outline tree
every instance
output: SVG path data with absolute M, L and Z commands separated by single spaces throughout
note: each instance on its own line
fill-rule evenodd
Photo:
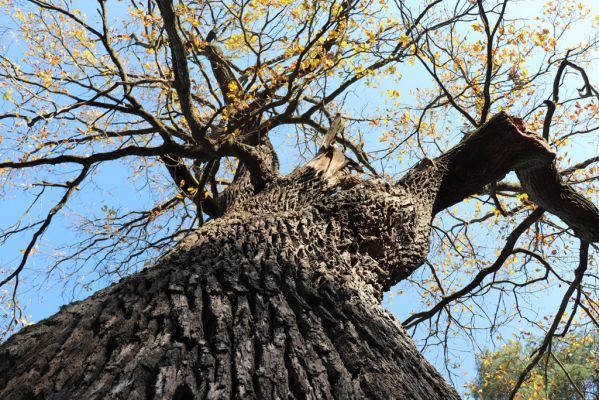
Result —
M 585 124 L 584 132 L 570 131 L 571 136 L 597 130 L 595 91 L 585 71 L 585 59 L 594 39 L 576 51 L 558 49 L 560 35 L 540 32 L 534 47 L 553 55 L 536 74 L 524 73 L 523 62 L 511 63 L 526 43 L 526 34 L 504 18 L 508 0 L 489 6 L 481 1 L 429 2 L 424 5 L 362 1 L 322 2 L 269 1 L 217 2 L 130 1 L 126 15 L 119 2 L 98 1 L 95 21 L 67 2 L 30 0 L 3 5 L 15 21 L 10 31 L 28 46 L 24 59 L 8 50 L 1 60 L 7 109 L 3 115 L 7 161 L 0 162 L 4 182 L 24 182 L 33 195 L 33 209 L 52 199 L 55 205 L 39 219 L 22 218 L 2 232 L 2 241 L 30 233 L 20 261 L 6 270 L 0 286 L 8 288 L 9 332 L 22 318 L 18 298 L 20 280 L 48 227 L 111 161 L 123 160 L 135 181 L 141 177 L 147 191 L 164 193 L 152 207 L 143 211 L 125 211 L 105 205 L 102 217 L 82 216 L 83 240 L 54 258 L 51 271 L 67 266 L 72 277 L 86 264 L 99 276 L 128 276 L 85 300 L 68 306 L 46 321 L 21 330 L 0 347 L 0 395 L 9 398 L 45 398 L 57 393 L 71 398 L 283 398 L 458 398 L 457 392 L 425 361 L 398 322 L 380 307 L 383 291 L 408 278 L 426 261 L 433 217 L 466 199 L 488 197 L 509 224 L 516 224 L 494 262 L 480 267 L 471 282 L 447 291 L 433 266 L 430 280 L 438 289 L 430 292 L 431 307 L 403 321 L 408 329 L 430 321 L 436 332 L 445 312 L 454 325 L 453 308 L 505 283 L 498 271 L 518 254 L 545 267 L 546 276 L 507 281 L 519 289 L 555 275 L 567 288 L 538 352 L 531 358 L 513 389 L 514 394 L 549 347 L 559 328 L 567 331 L 580 308 L 592 324 L 597 318 L 589 256 L 590 244 L 599 241 L 599 210 L 563 175 L 582 170 L 593 180 L 595 157 L 563 170 L 555 156 L 567 136 L 551 140 L 550 133 L 572 119 Z M 343 98 L 354 84 L 373 85 L 396 74 L 397 67 L 418 61 L 431 76 L 436 90 L 423 90 L 417 122 L 404 108 L 374 119 L 351 115 L 344 110 Z M 390 145 L 381 161 L 413 152 L 422 159 L 399 179 L 376 168 L 357 127 L 362 123 L 378 126 L 386 120 L 409 128 L 383 134 Z M 578 266 L 572 279 L 555 269 L 543 256 L 554 240 L 568 236 L 580 241 Z M 551 67 L 557 67 L 546 114 L 532 108 L 529 124 L 499 109 L 526 109 L 532 90 L 539 89 Z M 279 172 L 279 133 L 294 129 L 303 163 L 286 175 Z M 559 100 L 564 76 L 575 70 L 584 81 L 574 113 L 564 109 L 573 99 Z M 452 146 L 435 121 L 446 115 L 459 116 L 464 136 Z M 585 11 L 574 8 L 565 16 L 562 10 L 549 10 L 554 28 L 565 31 Z M 472 29 L 483 37 L 471 43 L 460 38 L 459 27 L 477 19 Z M 464 232 L 445 232 L 459 254 Z M 511 198 L 523 204 L 506 211 L 498 197 Z M 515 171 L 521 184 L 501 181 L 511 171 Z M 499 46 L 512 46 L 515 54 L 498 52 Z M 527 246 L 515 247 L 524 236 L 533 238 Z M 532 132 L 543 120 L 542 137 Z M 463 47 L 478 58 L 466 60 Z M 575 299 L 572 312 L 565 313 L 571 298 Z
M 548 359 L 543 368 L 536 367 L 518 394 L 519 398 L 527 399 L 532 398 L 542 399 L 546 398 L 583 400 L 596 398 L 599 388 L 599 376 L 597 335 L 576 333 L 555 342 L 553 351 L 546 356 Z M 472 392 L 475 399 L 508 399 L 513 385 L 517 381 L 519 373 L 524 366 L 522 360 L 527 352 L 521 342 L 513 341 L 495 352 L 485 351 L 477 361 L 477 376 L 472 385 Z

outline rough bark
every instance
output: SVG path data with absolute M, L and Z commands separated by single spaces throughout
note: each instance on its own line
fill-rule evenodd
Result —
M 171 252 L 158 265 L 126 279 L 81 302 L 64 307 L 58 314 L 15 335 L 0 347 L 0 399 L 225 399 L 229 398 L 292 399 L 458 399 L 458 394 L 421 355 L 397 321 L 380 307 L 382 292 L 417 269 L 427 254 L 431 218 L 436 212 L 467 197 L 512 169 L 549 168 L 554 156 L 543 141 L 527 132 L 519 120 L 500 114 L 449 152 L 434 160 L 425 159 L 394 186 L 379 180 L 365 180 L 347 173 L 347 161 L 340 150 L 328 143 L 313 161 L 283 178 L 275 174 L 258 189 L 246 170 L 220 201 L 222 217 L 208 223 Z
M 437 163 L 446 165 L 447 172 L 444 176 L 440 190 L 435 202 L 434 211 L 436 213 L 452 205 L 477 192 L 488 183 L 500 180 L 509 172 L 513 170 L 519 170 L 524 171 L 531 168 L 547 169 L 555 157 L 555 153 L 551 150 L 544 139 L 532 132 L 528 131 L 522 120 L 508 115 L 502 112 L 495 116 L 479 129 L 468 136 L 459 144 L 437 159 Z
M 558 216 L 573 229 L 576 235 L 589 242 L 599 242 L 599 210 L 593 203 L 564 182 L 554 163 L 550 167 L 525 169 L 516 171 L 519 179 L 523 187 L 528 194 L 530 199 L 548 211 Z
M 413 269 L 426 254 L 427 232 L 414 232 L 418 211 L 410 196 L 381 182 L 368 182 L 337 174 L 334 183 L 308 166 L 277 183 L 218 220 L 213 221 L 176 249 L 158 266 L 113 285 L 86 300 L 64 308 L 59 314 L 14 336 L 0 349 L 0 399 L 66 398 L 82 399 L 189 398 L 223 399 L 228 398 L 295 398 L 458 399 L 456 391 L 424 360 L 396 320 L 383 310 L 378 301 L 391 264 Z M 392 226 L 386 233 L 379 230 L 382 226 Z

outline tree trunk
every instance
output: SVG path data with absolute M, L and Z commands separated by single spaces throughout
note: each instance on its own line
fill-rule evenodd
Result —
M 346 173 L 347 160 L 335 146 L 325 146 L 314 160 L 285 177 L 276 176 L 255 194 L 247 174 L 240 176 L 235 187 L 221 199 L 222 217 L 205 224 L 155 266 L 119 282 L 85 300 L 65 307 L 57 315 L 19 332 L 0 347 L 0 399 L 226 399 L 230 398 L 289 399 L 459 399 L 458 394 L 419 353 L 398 322 L 379 305 L 383 291 L 418 268 L 427 254 L 431 218 L 436 212 L 463 199 L 510 170 L 550 164 L 554 155 L 540 139 L 527 133 L 516 120 L 501 113 L 459 145 L 434 161 L 425 159 L 394 186 L 379 180 L 365 180 Z
M 0 399 L 70 398 L 75 399 L 183 399 L 192 398 L 329 399 L 371 398 L 382 399 L 455 399 L 460 398 L 419 353 L 396 320 L 380 307 L 383 272 L 379 253 L 399 248 L 398 241 L 412 241 L 420 238 L 397 236 L 406 232 L 396 226 L 413 224 L 415 219 L 400 221 L 392 211 L 415 209 L 408 196 L 390 197 L 394 190 L 383 184 L 346 179 L 344 192 L 335 191 L 308 168 L 274 185 L 253 199 L 253 204 L 209 223 L 168 255 L 158 266 L 117 283 L 86 300 L 67 306 L 58 314 L 13 336 L 0 350 Z M 389 257 L 403 257 L 412 264 L 427 251 L 422 245 L 414 251 L 401 251 Z M 381 233 L 379 223 L 395 227 Z

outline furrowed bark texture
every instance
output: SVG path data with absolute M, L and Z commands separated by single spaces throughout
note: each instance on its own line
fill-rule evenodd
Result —
M 164 258 L 159 265 L 130 277 L 82 301 L 63 308 L 57 315 L 19 332 L 0 347 L 0 398 L 9 400 L 32 399 L 399 399 L 459 399 L 457 392 L 425 361 L 397 321 L 380 306 L 383 291 L 418 269 L 427 253 L 432 215 L 476 192 L 515 168 L 521 175 L 550 168 L 554 155 L 543 140 L 527 131 L 519 119 L 499 114 L 453 149 L 435 160 L 424 159 L 394 186 L 379 180 L 365 180 L 347 173 L 348 159 L 328 142 L 314 160 L 283 178 L 273 172 L 268 180 L 250 180 L 248 168 L 219 200 L 222 216 L 206 224 Z M 533 192 L 545 208 L 556 207 L 552 194 L 537 189 Z M 588 235 L 588 226 L 576 225 L 577 232 Z M 568 215 L 581 211 L 569 203 Z
M 189 398 L 332 399 L 370 398 L 377 399 L 459 399 L 458 395 L 423 358 L 395 319 L 380 307 L 381 289 L 387 284 L 389 268 L 414 269 L 426 253 L 432 199 L 416 204 L 408 193 L 380 182 L 365 182 L 349 176 L 337 176 L 332 184 L 308 166 L 274 184 L 243 206 L 210 223 L 174 251 L 160 265 L 118 283 L 84 301 L 65 307 L 59 314 L 14 336 L 0 349 L 0 399 L 70 398 L 75 399 L 185 399 Z M 422 207 L 430 208 L 424 222 L 417 221 Z

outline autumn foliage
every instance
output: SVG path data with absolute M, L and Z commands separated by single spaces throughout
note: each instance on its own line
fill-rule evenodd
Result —
M 550 1 L 520 13 L 521 4 L 510 0 L 449 1 L 321 0 L 115 1 L 2 0 L 2 47 L 0 51 L 0 195 L 19 214 L 3 216 L 0 231 L 0 308 L 3 318 L 0 339 L 28 323 L 23 290 L 53 282 L 64 286 L 66 293 L 88 291 L 144 268 L 202 224 L 219 217 L 218 200 L 237 172 L 239 162 L 260 168 L 250 144 L 267 134 L 278 150 L 285 171 L 314 156 L 334 116 L 340 114 L 344 133 L 337 139 L 365 175 L 377 176 L 393 182 L 420 159 L 436 157 L 503 110 L 523 118 L 530 129 L 545 137 L 557 155 L 556 164 L 562 179 L 598 204 L 599 97 L 592 72 L 596 70 L 598 11 L 587 1 Z M 591 244 L 587 267 L 578 282 L 574 272 L 579 262 L 578 235 L 557 218 L 541 210 L 493 271 L 511 234 L 538 209 L 512 174 L 440 214 L 434 221 L 430 256 L 422 268 L 389 293 L 395 305 L 405 297 L 419 299 L 403 322 L 424 347 L 440 347 L 450 376 L 462 360 L 456 349 L 489 341 L 506 342 L 516 327 L 543 341 L 547 332 L 558 335 L 574 327 L 594 330 L 598 325 L 596 245 Z M 128 195 L 108 195 L 118 180 Z M 56 239 L 59 227 L 77 233 Z M 556 304 L 537 306 L 548 293 Z M 568 310 L 559 314 L 560 299 L 564 298 Z M 558 330 L 549 330 L 556 317 Z

